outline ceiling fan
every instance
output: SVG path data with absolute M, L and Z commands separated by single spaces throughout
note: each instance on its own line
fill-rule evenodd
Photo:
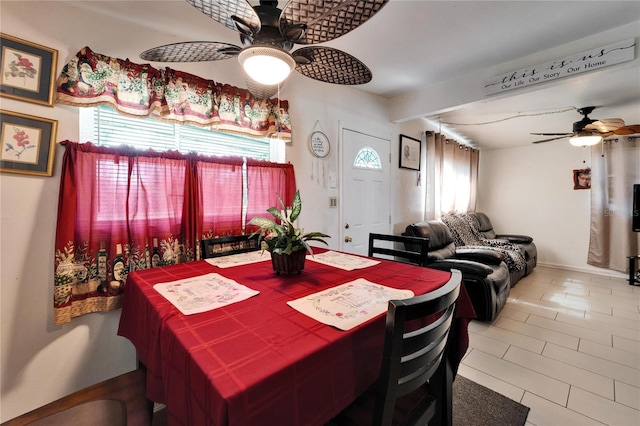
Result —
M 535 141 L 532 143 L 537 144 L 566 138 L 570 138 L 570 144 L 577 146 L 585 146 L 594 145 L 598 143 L 605 137 L 613 135 L 628 135 L 640 133 L 640 125 L 626 125 L 622 119 L 618 118 L 603 119 L 597 120 L 587 117 L 597 107 L 591 106 L 577 109 L 577 112 L 583 115 L 582 120 L 573 123 L 573 132 L 569 133 L 530 133 L 533 135 L 556 136 L 552 138 Z
M 286 79 L 293 69 L 306 76 L 324 82 L 345 85 L 365 84 L 372 79 L 372 73 L 366 65 L 346 52 L 325 46 L 306 46 L 291 52 L 295 44 L 310 45 L 326 42 L 341 36 L 360 26 L 378 12 L 390 0 L 334 0 L 330 1 L 310 0 L 290 0 L 282 10 L 277 7 L 278 1 L 261 0 L 259 5 L 253 6 L 246 0 L 185 0 L 191 5 L 210 18 L 239 33 L 242 47 L 227 43 L 199 41 L 176 43 L 156 47 L 143 52 L 140 56 L 143 60 L 163 62 L 190 62 L 215 61 L 237 57 L 247 75 L 247 85 L 253 96 L 266 99 L 276 93 L 279 84 Z

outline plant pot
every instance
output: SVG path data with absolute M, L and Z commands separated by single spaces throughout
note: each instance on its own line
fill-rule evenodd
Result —
M 291 254 L 281 254 L 271 253 L 272 267 L 277 274 L 299 274 L 304 269 L 304 265 L 306 258 L 306 249 L 296 251 Z

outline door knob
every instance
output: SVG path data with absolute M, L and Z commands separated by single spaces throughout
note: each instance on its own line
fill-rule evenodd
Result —
M 348 236 L 347 235 L 344 239 L 345 242 L 348 243 L 352 242 L 352 238 Z

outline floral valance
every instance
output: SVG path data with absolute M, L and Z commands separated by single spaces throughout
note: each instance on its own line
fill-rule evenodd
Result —
M 58 80 L 56 103 L 81 107 L 108 105 L 125 114 L 137 116 L 152 116 L 164 120 L 202 126 L 211 126 L 218 131 L 262 137 L 271 136 L 291 140 L 291 124 L 288 108 L 288 101 L 276 99 L 257 99 L 248 90 L 214 82 L 194 75 L 168 68 L 156 69 L 148 64 L 138 64 L 92 52 L 89 47 L 84 47 L 65 65 Z

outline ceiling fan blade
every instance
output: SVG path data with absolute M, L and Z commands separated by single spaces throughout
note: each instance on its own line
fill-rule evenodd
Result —
M 620 135 L 628 135 L 639 134 L 640 132 L 640 124 L 634 124 L 632 125 L 624 126 L 612 131 L 613 134 Z
M 552 138 L 541 140 L 536 141 L 532 142 L 534 144 L 543 143 L 551 141 L 563 139 L 567 137 L 574 135 L 572 134 L 568 134 L 568 135 Z
M 231 44 L 215 42 L 184 42 L 165 45 L 153 48 L 146 51 L 140 55 L 141 59 L 148 61 L 167 62 L 192 62 L 213 61 L 227 59 L 237 56 L 241 49 L 240 47 Z
M 564 132 L 566 133 L 529 133 L 532 135 L 553 136 L 570 136 L 574 134 L 572 133 L 568 133 Z
M 213 0 L 188 0 L 186 1 L 207 16 L 228 28 L 246 35 L 256 35 L 260 31 L 261 25 L 260 19 L 253 8 L 246 0 L 227 0 L 223 1 Z M 244 32 L 249 30 L 249 34 Z
M 247 88 L 252 95 L 258 99 L 268 99 L 277 94 L 279 89 L 281 89 L 286 81 L 279 84 L 271 85 L 266 85 L 258 82 L 252 79 L 247 75 L 245 79 L 247 86 Z
M 619 128 L 623 127 L 625 124 L 623 120 L 618 118 L 613 118 L 611 119 L 601 119 L 594 122 L 585 126 L 583 130 L 596 130 L 602 133 L 610 132 Z
M 280 31 L 282 35 L 291 32 L 287 29 L 295 25 L 306 24 L 306 30 L 295 43 L 307 45 L 326 42 L 339 37 L 351 31 L 361 25 L 377 13 L 390 0 L 333 0 L 329 1 L 301 0 L 292 0 L 287 3 L 280 16 Z
M 319 46 L 310 46 L 299 49 L 292 53 L 293 56 L 296 61 L 296 71 L 310 78 L 325 82 L 346 85 L 356 85 L 368 83 L 372 78 L 372 74 L 368 67 L 356 58 L 343 51 L 327 47 Z

